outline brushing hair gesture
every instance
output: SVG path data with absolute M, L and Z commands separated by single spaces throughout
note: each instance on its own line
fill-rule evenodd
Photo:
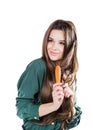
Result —
M 49 27 L 48 27 L 46 31 L 43 39 L 42 50 L 42 56 L 30 62 L 20 77 L 17 84 L 18 92 L 16 99 L 17 116 L 21 118 L 23 120 L 23 124 L 22 126 L 23 130 L 66 130 L 75 127 L 79 124 L 81 118 L 81 114 L 82 112 L 79 106 L 77 106 L 76 99 L 76 76 L 78 68 L 77 47 L 77 37 L 76 30 L 75 26 L 71 21 L 58 19 L 51 23 Z

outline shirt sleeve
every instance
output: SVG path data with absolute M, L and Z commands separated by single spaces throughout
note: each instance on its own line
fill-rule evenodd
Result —
M 44 73 L 45 72 L 41 71 L 41 66 L 40 64 L 36 62 L 32 62 L 26 69 L 21 76 L 18 82 L 18 97 L 16 99 L 16 105 L 17 111 L 17 115 L 24 120 L 28 120 L 35 119 L 39 120 L 39 115 L 38 111 L 40 104 L 39 98 L 38 97 L 38 93 L 39 93 L 42 86 L 43 86 L 44 78 Z
M 75 127 L 80 123 L 81 117 L 82 112 L 80 107 L 78 106 L 77 105 L 76 91 L 77 89 L 77 79 L 76 79 L 73 85 L 74 85 L 75 89 L 74 87 L 75 92 L 74 103 L 74 107 L 76 111 L 76 113 L 73 117 L 72 120 L 69 121 L 68 119 L 67 121 L 66 124 L 67 122 L 66 129 L 68 130 Z

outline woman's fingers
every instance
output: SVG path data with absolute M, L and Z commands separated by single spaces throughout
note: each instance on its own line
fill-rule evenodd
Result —
M 68 98 L 72 96 L 74 96 L 74 92 L 72 91 L 70 87 L 66 86 L 64 87 L 63 88 L 64 95 L 67 99 Z
M 56 92 L 56 90 L 59 91 L 59 90 L 63 92 L 65 97 L 68 98 L 71 96 L 72 96 L 73 98 L 74 94 L 73 90 L 69 87 L 68 83 L 62 84 L 64 83 L 55 83 L 53 86 L 53 88 Z
M 57 83 L 53 84 L 53 89 L 55 89 L 55 87 L 62 86 L 64 84 L 60 83 Z
M 53 88 L 52 94 L 54 107 L 57 109 L 61 106 L 64 99 L 64 97 L 63 88 L 57 85 L 54 85 Z

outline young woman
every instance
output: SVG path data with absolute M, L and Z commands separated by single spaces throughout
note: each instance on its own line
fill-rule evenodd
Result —
M 42 53 L 42 57 L 35 60 L 28 64 L 28 65 L 18 81 L 18 96 L 16 99 L 17 115 L 21 118 L 23 119 L 23 126 L 22 126 L 24 130 L 66 130 L 74 127 L 78 125 L 80 121 L 81 115 L 81 111 L 80 107 L 76 105 L 76 92 L 76 74 L 78 69 L 77 50 L 77 39 L 76 30 L 74 25 L 72 22 L 63 20 L 56 20 L 50 25 L 46 32 L 43 40 Z M 56 82 L 55 77 L 55 68 L 58 64 L 61 68 L 61 80 L 60 82 Z

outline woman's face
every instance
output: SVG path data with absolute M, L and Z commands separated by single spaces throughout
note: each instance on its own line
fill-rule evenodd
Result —
M 59 30 L 53 29 L 50 34 L 48 39 L 47 50 L 49 57 L 52 61 L 54 61 L 62 59 L 64 51 L 65 40 L 64 33 L 63 31 Z

